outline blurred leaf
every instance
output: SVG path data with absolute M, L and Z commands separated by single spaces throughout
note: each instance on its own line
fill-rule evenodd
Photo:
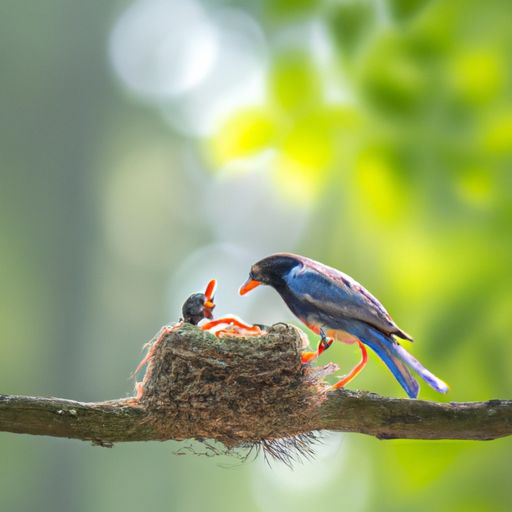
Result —
M 365 209 L 380 223 L 400 220 L 403 210 L 408 198 L 405 185 L 399 176 L 398 163 L 388 152 L 376 149 L 370 149 L 364 151 L 359 157 L 356 167 L 356 182 L 359 189 L 361 200 L 365 205 Z
M 286 158 L 294 161 L 301 166 L 308 167 L 314 169 L 322 169 L 329 165 L 332 161 L 334 156 L 334 148 L 330 130 L 326 124 L 319 122 L 313 117 L 308 117 L 295 125 L 286 138 L 282 147 L 282 151 Z
M 273 142 L 276 130 L 275 122 L 269 111 L 263 108 L 250 108 L 238 112 L 234 115 L 226 120 L 210 141 L 209 143 L 214 165 L 218 167 L 224 165 L 230 161 L 235 159 L 247 157 L 265 149 Z
M 424 15 L 416 19 L 414 25 L 408 28 L 407 32 L 403 34 L 405 38 L 418 39 L 422 41 L 422 46 L 427 47 L 439 53 L 445 53 L 451 48 L 460 44 L 458 39 L 455 33 L 458 28 L 458 24 L 460 19 L 460 6 L 455 2 L 438 2 L 431 2 L 431 7 L 425 11 Z
M 322 3 L 321 0 L 264 0 L 265 8 L 265 12 L 275 19 L 287 18 L 288 19 L 293 16 L 306 14 L 315 9 L 318 5 Z
M 361 87 L 369 101 L 379 108 L 387 112 L 404 113 L 414 112 L 426 97 L 428 93 L 426 71 L 414 56 L 410 54 L 396 35 L 388 34 L 379 40 L 364 64 L 361 79 Z
M 360 110 L 353 105 L 328 105 L 319 113 L 330 126 L 334 129 L 348 130 L 352 131 L 358 129 L 362 124 L 362 115 Z
M 473 167 L 466 170 L 459 178 L 456 184 L 459 197 L 465 202 L 471 206 L 479 208 L 488 208 L 492 205 L 496 196 L 493 177 L 490 171 Z
M 302 206 L 307 206 L 312 204 L 317 198 L 325 182 L 326 173 L 324 169 L 318 169 L 304 165 L 299 161 L 292 158 L 285 153 L 277 156 L 274 166 L 274 181 L 282 196 L 295 204 Z
M 506 67 L 501 55 L 500 48 L 488 48 L 460 49 L 448 63 L 447 68 L 450 83 L 453 88 L 455 93 L 462 99 L 469 102 L 480 103 L 494 99 L 501 89 L 504 83 L 506 71 Z
M 375 10 L 375 3 L 367 0 L 352 0 L 350 1 L 341 3 L 332 8 L 329 17 L 330 27 L 336 41 L 342 51 L 346 51 L 350 56 L 371 33 L 375 26 L 376 13 Z
M 481 137 L 483 150 L 491 154 L 500 156 L 512 154 L 512 109 L 509 107 L 505 107 L 500 110 L 491 112 L 486 120 L 482 124 L 482 132 Z
M 410 29 L 401 33 L 400 44 L 405 52 L 421 66 L 429 66 L 429 70 L 434 76 L 438 74 L 438 68 L 431 67 L 439 64 L 443 61 L 448 50 L 447 46 L 449 41 L 445 41 L 441 38 L 435 36 L 422 26 L 419 27 L 415 26 L 414 29 Z
M 283 140 L 279 155 L 275 161 L 276 182 L 285 196 L 309 202 L 315 199 L 325 183 L 328 168 L 334 160 L 336 152 L 336 146 L 332 128 L 333 119 L 329 110 L 325 110 L 302 118 L 294 124 Z
M 413 17 L 421 12 L 427 5 L 432 3 L 432 0 L 387 0 L 390 10 L 394 19 L 398 21 L 407 21 Z
M 318 72 L 315 67 L 309 55 L 298 52 L 287 52 L 278 56 L 273 63 L 269 78 L 270 98 L 277 107 L 288 114 L 295 115 L 306 112 L 321 102 L 322 98 L 322 88 Z

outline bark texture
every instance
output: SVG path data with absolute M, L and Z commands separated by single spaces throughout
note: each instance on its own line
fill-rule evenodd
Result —
M 140 400 L 134 398 L 92 403 L 84 403 L 53 398 L 0 395 L 0 431 L 81 439 L 105 446 L 118 442 L 181 439 L 215 439 L 230 447 L 277 440 L 318 430 L 357 432 L 382 438 L 491 440 L 512 434 L 512 400 L 463 403 L 440 403 L 418 400 L 385 398 L 372 393 L 343 390 L 329 391 L 321 378 L 337 369 L 333 364 L 317 368 L 300 365 L 300 353 L 305 343 L 298 328 L 278 323 L 266 335 L 258 337 L 217 337 L 188 325 L 180 326 L 161 337 L 153 351 L 144 380 L 144 391 Z

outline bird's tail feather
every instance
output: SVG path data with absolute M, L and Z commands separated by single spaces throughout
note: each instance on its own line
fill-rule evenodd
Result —
M 446 393 L 449 389 L 447 384 L 429 371 L 423 365 L 401 346 L 395 342 L 394 348 L 399 356 L 408 366 L 416 371 L 421 377 L 428 384 L 435 390 L 441 393 Z
M 435 390 L 445 394 L 448 390 L 447 384 L 427 370 L 422 364 L 393 339 L 385 335 L 372 327 L 366 327 L 357 336 L 378 355 L 388 367 L 400 384 L 411 398 L 416 398 L 419 392 L 419 388 L 418 384 L 409 371 L 408 367 L 412 369 L 428 384 Z
M 372 349 L 383 361 L 406 392 L 410 398 L 415 398 L 418 396 L 419 386 L 402 359 L 401 355 L 396 350 L 397 343 L 388 338 L 378 331 L 372 328 L 366 328 L 363 333 L 358 333 L 358 337 L 361 341 Z

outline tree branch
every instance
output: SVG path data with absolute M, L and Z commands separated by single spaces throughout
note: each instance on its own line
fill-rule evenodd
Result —
M 417 400 L 385 398 L 371 393 L 343 390 L 329 391 L 320 378 L 336 369 L 331 366 L 316 368 L 301 365 L 299 355 L 304 341 L 297 329 L 281 324 L 271 328 L 267 335 L 256 338 L 231 337 L 219 339 L 190 326 L 182 326 L 165 334 L 155 346 L 144 381 L 144 392 L 140 401 L 134 398 L 92 403 L 85 403 L 53 398 L 0 395 L 0 431 L 86 440 L 105 446 L 118 442 L 197 438 L 218 439 L 229 447 L 283 438 L 319 430 L 363 433 L 381 438 L 489 440 L 512 435 L 512 400 L 463 403 L 440 403 Z

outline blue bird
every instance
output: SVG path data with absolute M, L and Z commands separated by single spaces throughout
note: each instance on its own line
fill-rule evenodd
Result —
M 261 284 L 269 285 L 277 291 L 295 316 L 313 331 L 322 337 L 315 352 L 307 352 L 302 355 L 303 362 L 309 362 L 316 358 L 336 340 L 349 344 L 358 343 L 362 354 L 362 360 L 333 387 L 341 388 L 355 377 L 365 367 L 367 360 L 366 346 L 370 347 L 383 361 L 410 398 L 418 397 L 419 385 L 409 370 L 412 369 L 435 390 L 442 393 L 447 392 L 448 386 L 424 367 L 397 342 L 396 338 L 412 341 L 411 337 L 396 325 L 389 314 L 379 301 L 361 285 L 349 276 L 340 271 L 305 257 L 288 253 L 277 253 L 263 259 L 252 265 L 248 279 L 240 289 L 241 296 Z

